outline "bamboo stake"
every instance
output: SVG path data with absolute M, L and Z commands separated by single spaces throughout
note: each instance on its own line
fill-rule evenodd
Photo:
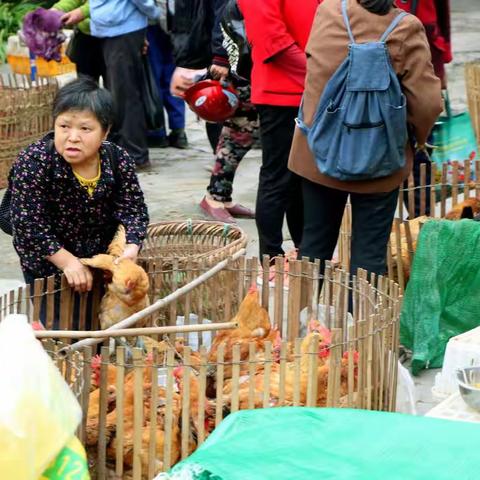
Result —
M 182 459 L 186 458 L 189 454 L 190 421 L 190 375 L 192 375 L 191 368 L 191 357 L 190 353 L 191 351 L 190 347 L 184 347 L 184 360 L 182 384 L 182 411 L 181 434 L 181 457 Z
M 300 406 L 300 386 L 301 362 L 301 339 L 297 338 L 295 339 L 294 356 L 294 370 L 295 374 L 294 374 L 293 397 L 293 406 Z
M 123 474 L 123 465 L 124 461 L 123 457 L 124 443 L 124 389 L 125 367 L 125 347 L 117 347 L 116 352 L 116 405 L 115 405 L 117 413 L 116 418 L 116 428 L 115 445 L 116 449 L 115 454 L 116 454 L 115 469 L 116 475 L 122 478 Z
M 158 391 L 158 367 L 157 367 L 159 359 L 158 352 L 155 347 L 152 352 L 153 362 L 151 370 L 151 385 L 150 399 L 149 432 L 148 459 L 148 478 L 152 479 L 155 475 L 156 451 L 157 410 L 159 396 Z
M 47 330 L 53 329 L 53 321 L 55 312 L 54 311 L 54 300 L 55 280 L 55 276 L 51 276 L 47 278 L 47 284 L 46 307 L 46 324 L 45 326 Z
M 219 425 L 223 418 L 223 396 L 224 374 L 224 354 L 225 344 L 223 341 L 218 347 L 217 351 L 217 355 L 216 362 L 217 360 L 216 373 L 216 409 L 215 426 Z
M 270 287 L 269 286 L 270 264 L 270 258 L 266 255 L 264 255 L 262 260 L 263 274 L 262 290 L 261 297 L 261 303 L 264 308 L 269 312 L 269 291 Z
M 133 348 L 134 381 L 134 410 L 133 453 L 133 480 L 141 480 L 142 472 L 141 456 L 142 448 L 142 429 L 144 420 L 143 415 L 143 355 L 142 350 L 138 348 Z
M 206 378 L 207 356 L 207 352 L 205 346 L 200 346 L 200 360 L 201 362 L 199 372 L 199 402 L 198 423 L 199 427 L 198 438 L 198 444 L 199 446 L 204 442 L 205 438 L 205 416 L 206 394 Z
M 319 340 L 319 334 L 313 334 L 308 346 L 308 370 L 307 391 L 306 406 L 311 407 L 315 407 L 317 402 L 318 376 L 318 362 Z
M 102 347 L 101 352 L 100 381 L 99 415 L 98 432 L 98 456 L 97 467 L 98 477 L 102 479 L 106 477 L 106 426 L 107 404 L 107 398 L 108 394 L 107 389 L 107 369 L 109 361 L 109 356 L 108 347 Z
M 251 409 L 255 408 L 255 382 L 254 380 L 256 364 L 256 347 L 254 342 L 249 342 L 249 356 L 248 371 L 249 381 L 248 404 L 248 408 Z
M 412 172 L 409 176 L 408 181 L 408 204 L 409 218 L 415 218 L 415 212 L 414 203 L 415 205 L 414 196 L 414 191 L 415 185 L 414 180 Z
M 157 301 L 153 304 L 137 313 L 132 315 L 106 330 L 107 331 L 116 330 L 130 327 L 134 325 L 139 321 L 163 308 L 192 290 L 201 285 L 220 271 L 226 268 L 230 262 L 236 260 L 245 254 L 245 249 L 241 249 L 231 257 L 221 262 L 213 267 L 203 274 L 198 277 L 188 284 L 180 288 L 176 291 Z M 87 345 L 94 345 L 102 342 L 103 339 L 90 338 L 75 343 L 64 348 L 76 350 L 80 349 Z
M 444 218 L 446 213 L 446 209 L 447 187 L 447 170 L 448 166 L 446 163 L 442 163 L 441 185 L 441 195 L 440 216 L 442 218 Z
M 270 381 L 272 366 L 272 343 L 269 341 L 265 341 L 265 352 L 264 375 L 263 398 L 263 408 L 268 408 L 270 405 Z M 253 383 L 253 377 L 250 382 Z
M 284 293 L 283 289 L 284 271 L 284 259 L 281 257 L 277 257 L 275 260 L 275 274 L 274 297 L 274 324 L 279 330 L 280 335 L 281 335 L 283 339 L 284 332 L 283 312 L 284 308 Z
M 427 164 L 424 163 L 420 164 L 420 216 L 425 215 L 426 209 L 426 165 Z
M 174 351 L 172 347 L 167 350 L 167 374 L 166 397 L 165 424 L 165 435 L 163 459 L 164 470 L 168 470 L 171 466 L 172 439 L 173 417 L 173 391 L 174 387 L 173 382 L 174 356 Z
M 236 343 L 233 347 L 232 366 L 232 390 L 231 397 L 232 395 L 231 408 L 231 413 L 238 411 L 239 407 L 239 378 L 240 364 L 239 366 L 240 358 L 240 345 Z
M 287 346 L 287 342 L 283 341 L 281 344 L 280 359 L 279 388 L 279 406 L 283 406 L 285 403 L 285 392 L 286 370 L 286 364 Z
M 453 163 L 452 174 L 452 207 L 453 207 L 458 204 L 458 176 L 459 178 L 458 171 L 458 161 L 454 161 Z
M 431 167 L 431 177 L 430 200 L 430 216 L 432 217 L 436 217 L 436 195 L 437 173 L 437 168 L 436 164 L 432 162 Z

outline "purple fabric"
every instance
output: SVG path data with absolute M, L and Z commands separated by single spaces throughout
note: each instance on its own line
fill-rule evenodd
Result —
M 61 45 L 66 38 L 62 31 L 62 23 L 61 19 L 63 12 L 41 8 L 37 8 L 35 11 L 27 13 L 24 17 L 22 31 L 25 42 L 31 52 L 48 60 L 52 60 L 61 61 Z

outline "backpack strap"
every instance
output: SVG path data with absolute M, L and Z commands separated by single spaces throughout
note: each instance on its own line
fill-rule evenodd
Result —
M 355 44 L 355 40 L 351 29 L 347 11 L 347 0 L 342 0 L 342 14 L 346 28 L 347 28 L 348 34 L 351 41 L 351 43 Z
M 385 42 L 387 38 L 390 34 L 397 26 L 404 17 L 408 15 L 408 13 L 404 11 L 401 12 L 401 13 L 396 16 L 383 34 L 380 40 L 380 42 Z

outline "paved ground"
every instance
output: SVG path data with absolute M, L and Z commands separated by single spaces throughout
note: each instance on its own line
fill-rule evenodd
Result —
M 191 146 L 189 150 L 183 151 L 172 149 L 151 149 L 152 168 L 147 172 L 140 172 L 139 177 L 146 196 L 152 222 L 171 219 L 204 218 L 198 206 L 203 196 L 210 176 L 204 167 L 212 164 L 212 154 L 205 136 L 203 122 L 197 122 L 193 115 L 189 114 L 188 121 L 188 134 Z M 465 93 L 463 75 L 463 66 L 466 61 L 480 60 L 480 11 L 477 0 L 454 0 L 453 5 L 453 16 L 452 21 L 453 31 L 454 61 L 449 67 L 449 86 L 452 103 L 455 109 L 465 109 Z M 235 182 L 235 200 L 248 206 L 254 206 L 260 160 L 260 150 L 254 150 L 249 153 L 240 166 Z M 11 239 L 0 231 L 0 293 L 16 286 L 22 279 L 16 255 L 11 245 Z M 416 379 L 417 407 L 420 413 L 427 411 L 434 403 L 430 390 L 435 372 L 429 371 Z M 257 253 L 258 245 L 254 220 L 240 220 L 239 224 L 249 235 L 249 252 L 252 256 Z

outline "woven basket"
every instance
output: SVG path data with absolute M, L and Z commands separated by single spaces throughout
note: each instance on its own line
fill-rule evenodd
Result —
M 186 221 L 184 222 L 163 222 L 152 224 L 148 227 L 147 237 L 144 243 L 140 256 L 141 260 L 160 261 L 164 264 L 173 261 L 183 264 L 188 260 L 202 260 L 208 265 L 222 260 L 246 246 L 247 240 L 246 234 L 237 226 L 207 221 Z
M 10 167 L 20 151 L 47 133 L 52 127 L 51 111 L 54 98 L 58 88 L 57 82 L 53 79 L 39 78 L 33 85 L 28 76 L 10 75 L 0 75 L 0 188 L 6 187 Z
M 478 145 L 480 146 L 480 61 L 475 63 L 467 63 L 465 66 L 465 73 L 468 107 L 471 117 Z

